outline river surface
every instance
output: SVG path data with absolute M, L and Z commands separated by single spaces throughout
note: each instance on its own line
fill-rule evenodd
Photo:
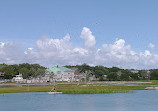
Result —
M 158 109 L 158 90 L 143 90 L 141 91 L 137 91 L 129 93 L 123 93 L 103 94 L 57 94 L 37 93 L 12 93 L 0 94 L 0 111 L 157 111 Z

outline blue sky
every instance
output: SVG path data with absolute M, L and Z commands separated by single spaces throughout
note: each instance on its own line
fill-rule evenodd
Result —
M 95 37 L 96 43 L 96 48 L 100 48 L 104 44 L 113 44 L 116 40 L 116 38 L 125 40 L 126 44 L 131 45 L 131 49 L 138 53 L 148 49 L 149 42 L 155 45 L 154 53 L 157 53 L 158 33 L 157 29 L 158 29 L 158 12 L 158 1 L 156 0 L 98 0 L 37 0 L 0 0 L 0 42 L 12 41 L 15 43 L 20 44 L 22 49 L 25 50 L 30 47 L 36 48 L 36 42 L 44 35 L 46 35 L 53 39 L 62 39 L 66 34 L 70 34 L 71 38 L 71 42 L 75 48 L 75 46 L 84 46 L 84 40 L 80 38 L 80 34 L 83 28 L 86 27 L 90 29 L 92 33 Z
M 13 40 L 17 42 L 23 42 L 24 40 L 31 43 L 24 44 L 27 45 L 22 47 L 34 46 L 33 45 L 37 39 L 44 35 L 48 35 L 53 38 L 62 38 L 65 34 L 70 33 L 73 42 L 78 44 L 80 31 L 82 30 L 82 27 L 87 27 L 91 29 L 96 38 L 97 46 L 99 46 L 104 43 L 112 43 L 117 38 L 121 38 L 125 39 L 128 44 L 131 44 L 134 49 L 139 51 L 145 49 L 150 42 L 156 44 L 158 41 L 157 37 L 158 33 L 157 28 L 158 30 L 158 16 L 157 9 L 158 1 L 150 0 L 152 1 L 146 0 L 104 0 L 96 1 L 98 0 L 93 1 L 89 0 L 65 0 L 67 1 L 59 0 L 0 0 L 0 12 L 1 16 L 0 23 L 0 40 L 3 41 L 9 40 Z

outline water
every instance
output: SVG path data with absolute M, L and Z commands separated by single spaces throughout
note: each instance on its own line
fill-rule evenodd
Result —
M 103 94 L 59 94 L 53 95 L 45 93 L 16 93 L 0 94 L 0 111 L 156 111 L 158 108 L 158 90 L 147 90 L 143 91 L 138 91 L 131 93 L 123 93 Z

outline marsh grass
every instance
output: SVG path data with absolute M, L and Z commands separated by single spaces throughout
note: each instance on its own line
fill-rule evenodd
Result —
M 61 85 L 56 85 L 57 90 L 58 92 L 62 92 L 66 94 L 88 94 L 105 93 L 125 93 L 135 90 L 144 90 L 145 88 L 146 87 L 136 86 L 123 86 L 107 85 L 104 86 L 100 85 L 89 85 L 89 86 L 84 84 L 80 85 L 72 84 L 59 84 Z M 12 93 L 29 92 L 49 92 L 53 87 L 53 85 L 49 85 L 51 86 L 31 86 L 15 87 L 0 87 L 0 93 Z
M 60 86 L 59 85 L 59 89 L 58 90 L 66 94 L 88 94 L 103 93 L 117 93 L 124 92 L 122 93 L 129 92 L 135 90 L 144 90 L 144 87 L 134 86 L 117 86 L 111 85 L 103 86 L 97 85 L 99 86 L 94 85 L 96 86 L 90 85 L 92 86 L 76 86 L 66 87 L 68 88 Z

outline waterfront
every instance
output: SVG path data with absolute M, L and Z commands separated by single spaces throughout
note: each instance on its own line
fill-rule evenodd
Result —
M 117 111 L 142 111 L 157 110 L 158 106 L 157 107 L 158 99 L 158 90 L 139 90 L 141 91 L 137 91 L 129 93 L 120 93 L 100 94 L 60 94 L 52 95 L 45 93 L 10 93 L 0 94 L 0 106 L 2 111 L 15 111 L 13 110 L 20 111 L 89 111 Z

